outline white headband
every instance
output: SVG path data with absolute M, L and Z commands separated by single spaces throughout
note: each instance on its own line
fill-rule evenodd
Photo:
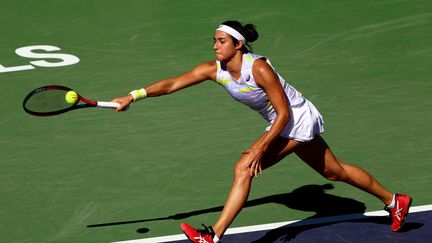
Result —
M 229 34 L 233 37 L 239 41 L 241 41 L 245 44 L 246 44 L 246 40 L 244 36 L 239 33 L 238 31 L 233 28 L 229 26 L 225 25 L 221 24 L 223 25 L 219 25 L 219 27 L 215 30 L 219 30 Z

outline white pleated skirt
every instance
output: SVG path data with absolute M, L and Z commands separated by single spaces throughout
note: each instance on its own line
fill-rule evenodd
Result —
M 302 142 L 307 142 L 313 139 L 315 135 L 320 134 L 324 132 L 324 122 L 323 118 L 315 106 L 309 101 L 306 99 L 302 103 L 290 107 L 290 119 L 288 123 L 280 134 L 280 136 L 294 140 Z M 266 128 L 266 131 L 270 131 L 271 125 Z

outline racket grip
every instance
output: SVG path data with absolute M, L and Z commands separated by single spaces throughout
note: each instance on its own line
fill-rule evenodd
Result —
M 114 109 L 119 107 L 121 105 L 115 102 L 108 102 L 98 101 L 96 107 L 103 108 L 112 108 Z

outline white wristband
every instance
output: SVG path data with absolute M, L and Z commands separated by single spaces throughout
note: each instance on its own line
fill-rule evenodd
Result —
M 143 87 L 142 89 L 136 90 L 131 91 L 129 94 L 130 95 L 133 97 L 134 101 L 137 101 L 143 99 L 147 97 L 147 93 L 145 89 Z

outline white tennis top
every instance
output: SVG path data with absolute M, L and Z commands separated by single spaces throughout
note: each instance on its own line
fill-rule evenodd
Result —
M 244 53 L 242 60 L 241 76 L 237 81 L 232 77 L 222 62 L 216 60 L 217 66 L 216 82 L 225 88 L 228 93 L 236 100 L 248 106 L 252 109 L 257 111 L 269 122 L 272 124 L 277 115 L 264 90 L 257 85 L 254 78 L 252 70 L 254 61 L 258 59 L 265 59 L 268 64 L 273 67 L 270 62 L 266 57 L 250 53 Z M 290 103 L 291 106 L 301 105 L 305 100 L 300 92 L 290 85 L 275 71 Z

